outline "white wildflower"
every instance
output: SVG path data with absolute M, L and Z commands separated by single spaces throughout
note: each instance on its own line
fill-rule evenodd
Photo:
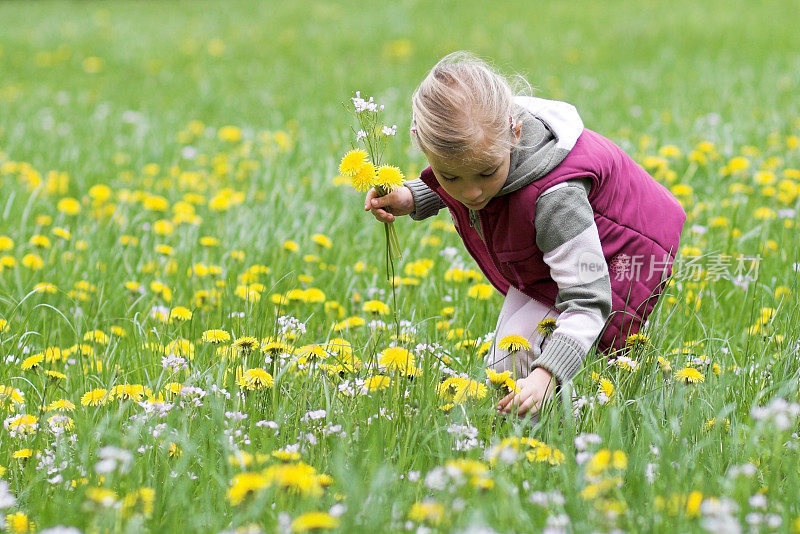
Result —
M 587 449 L 592 445 L 600 445 L 602 442 L 602 437 L 595 433 L 582 433 L 575 437 L 574 441 L 576 449 L 580 451 L 583 451 Z
M 10 488 L 8 482 L 4 480 L 0 480 L 0 509 L 11 508 L 16 505 L 17 501 L 14 495 L 10 492 Z

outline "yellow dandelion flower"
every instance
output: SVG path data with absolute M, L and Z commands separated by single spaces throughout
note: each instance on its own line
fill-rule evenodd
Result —
M 318 288 L 312 288 L 305 289 L 303 300 L 308 303 L 322 303 L 326 301 L 326 296 L 324 292 Z
M 399 347 L 390 347 L 380 352 L 379 365 L 389 371 L 396 370 L 407 373 L 413 372 L 415 368 L 415 355 L 406 349 Z
M 66 229 L 58 227 L 54 227 L 52 231 L 53 234 L 67 241 L 71 240 L 71 233 Z
M 49 238 L 43 235 L 33 235 L 29 240 L 29 244 L 42 248 L 50 248 L 51 244 Z
M 260 345 L 259 341 L 254 337 L 250 336 L 246 336 L 237 339 L 232 345 L 233 348 L 244 354 L 248 354 Z
M 25 513 L 18 511 L 18 512 L 7 514 L 5 518 L 6 522 L 6 528 L 10 533 L 17 534 L 32 532 L 37 530 L 35 523 L 31 521 Z
M 83 339 L 85 341 L 91 341 L 99 344 L 104 345 L 108 344 L 110 339 L 109 336 L 100 330 L 92 330 L 94 331 L 89 331 L 84 334 Z
M 282 341 L 269 338 L 266 338 L 261 341 L 260 350 L 265 353 L 276 355 L 282 353 L 286 353 L 291 354 L 293 351 L 293 347 L 289 345 Z
M 170 442 L 168 449 L 168 456 L 171 457 L 178 457 L 182 456 L 182 451 L 178 445 L 174 442 Z
M 635 351 L 643 350 L 651 344 L 650 339 L 647 335 L 641 333 L 637 333 L 629 336 L 626 340 L 626 345 L 630 350 Z
M 302 357 L 297 361 L 300 363 L 304 363 L 328 359 L 329 355 L 325 346 L 318 344 L 313 344 L 300 347 L 296 352 Z
M 241 378 L 237 381 L 237 385 L 248 390 L 254 390 L 272 387 L 274 383 L 272 375 L 265 370 L 260 368 L 252 368 L 254 369 L 249 369 L 242 374 Z
M 508 378 L 510 378 L 511 371 L 498 372 L 491 368 L 486 368 L 485 370 L 487 377 L 493 384 L 500 385 L 505 383 Z
M 699 517 L 700 513 L 700 506 L 703 500 L 703 496 L 700 491 L 694 490 L 688 496 L 686 504 L 686 508 L 687 516 L 692 518 Z
M 741 156 L 737 156 L 730 159 L 727 165 L 728 170 L 732 173 L 734 173 L 746 170 L 750 165 L 750 161 L 746 158 Z
M 521 390 L 520 389 L 516 382 L 513 378 L 510 377 L 506 378 L 502 385 L 510 392 L 514 392 L 517 393 Z
M 174 395 L 179 395 L 183 389 L 183 385 L 179 383 L 175 382 L 170 382 L 165 384 L 163 388 L 165 391 Z
M 27 254 L 22 258 L 21 262 L 23 266 L 31 270 L 41 270 L 44 266 L 44 262 L 40 256 L 30 253 L 32 254 Z
M 537 331 L 545 337 L 549 336 L 555 331 L 556 327 L 556 318 L 546 318 L 537 323 Z
M 368 155 L 366 151 L 359 149 L 348 151 L 342 158 L 338 169 L 340 174 L 348 176 L 355 176 L 360 171 L 362 167 L 367 161 Z
M 302 532 L 317 531 L 325 529 L 334 529 L 338 527 L 340 523 L 340 519 L 325 512 L 307 512 L 294 519 L 291 524 L 291 532 Z
M 469 398 L 472 399 L 482 399 L 486 397 L 488 390 L 485 384 L 470 379 L 465 382 L 456 394 L 453 399 L 455 403 L 459 403 Z
M 685 367 L 675 372 L 674 376 L 676 380 L 686 383 L 699 383 L 704 382 L 705 376 L 701 372 L 694 368 L 690 367 Z
M 29 435 L 35 433 L 39 426 L 37 417 L 29 414 L 20 414 L 20 415 L 10 418 L 5 422 L 6 427 L 12 434 Z
M 188 357 L 190 360 L 194 358 L 195 348 L 193 344 L 188 340 L 181 338 L 177 338 L 169 343 L 164 347 L 164 352 L 166 355 L 173 354 Z
M 427 501 L 423 502 L 418 502 L 413 505 L 409 511 L 408 515 L 408 519 L 415 522 L 421 523 L 425 522 L 434 525 L 436 525 L 440 523 L 444 517 L 445 510 L 443 505 L 434 502 Z
M 48 405 L 46 409 L 50 411 L 55 411 L 66 412 L 75 410 L 75 405 L 71 401 L 64 399 L 59 399 L 52 402 Z
M 398 188 L 403 185 L 404 176 L 398 167 L 389 165 L 383 165 L 377 169 L 377 175 L 375 179 L 375 184 L 383 187 L 390 191 Z
M 149 395 L 152 393 L 149 389 L 139 384 L 129 384 L 120 384 L 112 388 L 109 393 L 109 399 L 127 400 L 131 400 L 135 402 L 139 402 L 144 398 L 146 394 Z
M 170 311 L 170 318 L 179 321 L 186 321 L 192 319 L 192 311 L 185 307 L 181 306 L 177 306 Z
M 363 387 L 368 391 L 375 391 L 384 389 L 390 386 L 390 377 L 383 375 L 374 375 L 367 378 Z
M 507 335 L 500 340 L 497 347 L 510 353 L 525 350 L 530 350 L 531 346 L 527 339 L 519 335 Z
M 483 283 L 479 283 L 470 287 L 467 294 L 468 297 L 480 300 L 485 300 L 491 297 L 493 291 L 493 287 L 489 284 Z
M 70 216 L 77 215 L 81 210 L 81 206 L 79 201 L 74 198 L 66 197 L 59 200 L 57 204 L 57 210 L 62 213 Z
M 454 376 L 447 379 L 437 386 L 437 392 L 444 400 L 451 401 L 457 404 L 461 403 L 470 398 L 481 399 L 486 397 L 488 390 L 485 384 L 463 377 Z
M 281 449 L 272 451 L 271 456 L 282 461 L 287 462 L 294 462 L 300 460 L 301 456 L 299 452 L 282 450 Z
M 219 239 L 215 237 L 211 236 L 204 236 L 199 238 L 199 245 L 207 247 L 217 247 L 220 243 Z
M 384 303 L 380 301 L 375 300 L 371 300 L 365 302 L 362 307 L 362 311 L 376 315 L 386 315 L 391 311 L 389 306 Z
M 366 323 L 365 319 L 355 316 L 351 316 L 339 322 L 334 325 L 334 329 L 338 331 L 364 326 Z
M 22 392 L 19 390 L 10 386 L 7 386 L 0 384 L 0 407 L 6 406 L 6 402 L 10 401 L 16 404 L 24 404 L 24 398 Z
M 28 370 L 37 369 L 41 363 L 44 359 L 44 354 L 36 354 L 25 359 L 21 364 L 22 370 Z
M 370 162 L 365 162 L 356 173 L 351 176 L 351 183 L 354 189 L 361 191 L 367 191 L 376 183 L 376 170 L 374 165 Z
M 233 477 L 231 482 L 231 486 L 228 491 L 228 499 L 231 504 L 235 506 L 242 503 L 248 495 L 268 487 L 269 483 L 268 478 L 259 473 L 247 472 L 240 473 Z
M 318 245 L 324 248 L 331 248 L 333 243 L 330 238 L 323 234 L 317 233 L 312 235 L 311 236 L 311 240 Z
M 231 125 L 227 125 L 220 128 L 217 133 L 218 138 L 222 141 L 235 143 L 240 141 L 242 138 L 242 132 L 240 128 Z M 218 50 L 222 42 L 216 39 L 209 42 L 209 49 L 211 54 L 217 56 L 220 54 L 211 52 L 211 50 Z
M 202 341 L 213 344 L 217 344 L 229 341 L 231 338 L 230 334 L 223 330 L 217 329 L 211 329 L 203 332 L 202 337 Z
M 609 380 L 605 378 L 601 378 L 599 384 L 598 389 L 598 393 L 603 393 L 608 400 L 612 399 L 614 392 L 614 387 L 613 383 Z
M 306 496 L 311 495 L 317 496 L 321 494 L 323 490 L 316 470 L 311 466 L 303 462 L 288 464 L 281 464 L 273 465 L 265 469 L 263 473 L 269 484 L 294 493 L 298 493 Z
M 57 292 L 57 287 L 51 283 L 44 282 L 34 285 L 33 292 L 49 293 L 52 294 Z
M 86 393 L 82 396 L 80 401 L 83 406 L 98 406 L 106 403 L 108 399 L 107 394 L 107 390 L 102 388 L 97 388 Z
M 15 451 L 11 456 L 15 459 L 27 459 L 33 456 L 34 452 L 31 448 L 26 448 Z
M 682 155 L 680 148 L 674 145 L 665 145 L 660 148 L 658 152 L 660 156 L 671 158 L 680 158 Z
M 622 451 L 612 451 L 606 448 L 603 448 L 599 450 L 589 459 L 584 468 L 586 475 L 591 478 L 596 478 L 603 474 L 607 470 L 613 467 L 618 468 L 613 462 L 613 454 Z

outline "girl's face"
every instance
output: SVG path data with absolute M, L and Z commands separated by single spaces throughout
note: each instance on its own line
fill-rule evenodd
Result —
M 432 171 L 440 184 L 449 195 L 472 210 L 478 210 L 484 207 L 498 193 L 505 183 L 508 175 L 510 162 L 510 152 L 505 153 L 503 157 L 489 157 L 473 158 L 469 156 L 449 159 L 439 157 L 433 154 L 425 152 Z

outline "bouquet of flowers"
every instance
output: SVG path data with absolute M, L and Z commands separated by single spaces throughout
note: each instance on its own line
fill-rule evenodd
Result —
M 397 125 L 389 127 L 380 121 L 379 115 L 384 109 L 383 105 L 378 106 L 370 96 L 368 100 L 361 97 L 358 90 L 355 97 L 351 98 L 352 108 L 345 106 L 348 111 L 353 114 L 358 122 L 359 128 L 355 133 L 355 146 L 342 157 L 339 168 L 341 174 L 350 178 L 355 189 L 364 192 L 374 187 L 378 196 L 383 196 L 403 185 L 404 176 L 398 167 L 381 163 L 382 157 L 388 139 L 396 134 Z M 384 223 L 386 240 L 387 276 L 391 282 L 393 276 L 393 260 L 401 258 L 401 251 L 394 224 Z

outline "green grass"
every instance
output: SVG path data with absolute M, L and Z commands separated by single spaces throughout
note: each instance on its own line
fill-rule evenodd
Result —
M 0 428 L 0 475 L 18 502 L 1 514 L 21 513 L 39 529 L 70 524 L 85 532 L 221 531 L 251 525 L 271 533 L 307 511 L 334 511 L 342 531 L 464 530 L 480 524 L 500 532 L 537 531 L 567 518 L 572 531 L 694 531 L 711 526 L 713 498 L 735 502 L 734 523 L 762 520 L 762 531 L 800 531 L 797 417 L 785 429 L 750 412 L 777 397 L 798 403 L 797 223 L 797 195 L 800 178 L 799 40 L 795 22 L 799 2 L 577 2 L 563 3 L 397 2 L 371 8 L 357 2 L 86 2 L 0 2 L 0 233 L 14 242 L 0 256 L 0 320 L 0 384 L 20 390 L 24 406 L 0 398 L 0 418 L 8 423 L 20 413 L 36 416 L 40 430 L 19 438 Z M 492 332 L 502 299 L 468 299 L 471 282 L 445 282 L 450 263 L 438 252 L 454 246 L 467 267 L 472 264 L 445 214 L 419 224 L 404 219 L 396 224 L 405 255 L 398 272 L 419 282 L 398 287 L 397 313 L 417 329 L 406 341 L 423 373 L 414 380 L 393 376 L 387 389 L 370 394 L 342 395 L 339 386 L 368 378 L 378 353 L 390 345 L 392 329 L 358 327 L 338 333 L 331 326 L 349 316 L 372 319 L 361 307 L 370 298 L 393 304 L 383 268 L 383 228 L 361 209 L 362 195 L 333 184 L 339 159 L 351 143 L 351 120 L 342 107 L 357 89 L 385 104 L 384 119 L 399 129 L 385 156 L 412 177 L 427 164 L 407 138 L 411 92 L 441 55 L 462 48 L 492 59 L 500 71 L 525 75 L 539 96 L 575 103 L 587 127 L 614 140 L 679 196 L 689 216 L 682 239 L 682 262 L 698 255 L 760 255 L 758 278 L 745 288 L 728 280 L 676 278 L 651 318 L 651 347 L 632 355 L 641 365 L 634 373 L 610 366 L 591 353 L 573 385 L 574 396 L 596 397 L 601 376 L 614 384 L 613 402 L 584 407 L 573 417 L 568 398 L 551 406 L 539 425 L 495 415 L 496 391 L 443 411 L 437 389 L 449 369 L 481 381 L 484 363 L 474 349 L 456 346 Z M 339 375 L 315 364 L 300 370 L 285 369 L 259 352 L 225 355 L 200 339 L 207 329 L 224 329 L 236 338 L 277 336 L 280 315 L 304 321 L 307 332 L 286 342 L 296 348 L 344 337 L 365 368 Z M 282 462 L 271 453 L 296 445 L 302 462 L 331 477 L 327 488 L 298 494 L 269 484 L 237 504 L 228 497 L 235 475 L 274 469 Z M 85 392 L 124 384 L 142 385 L 176 406 L 161 418 L 128 399 L 94 407 L 80 404 Z M 598 491 L 574 437 L 595 432 L 603 441 L 587 448 L 625 451 L 627 466 L 605 470 L 599 480 L 623 482 Z M 534 437 L 564 454 L 554 462 L 490 460 L 493 446 L 510 437 Z M 195 350 L 186 371 L 171 372 L 162 366 L 165 346 L 181 337 Z M 60 398 L 73 402 L 72 428 L 59 438 L 48 430 L 49 405 Z M 273 387 L 245 393 L 235 382 L 238 368 L 264 367 L 275 379 Z M 133 459 L 103 475 L 97 465 L 105 445 L 127 450 Z M 322 289 L 326 301 L 275 305 L 273 299 L 308 287 Z M 702 355 L 703 384 L 678 384 L 672 373 Z M 192 320 L 167 322 L 150 316 L 154 306 L 191 308 Z M 428 500 L 443 507 L 441 521 L 415 521 L 414 504 Z M 165 389 L 170 382 L 203 389 L 198 405 Z M 54 347 L 68 355 L 25 370 L 24 360 Z M 714 155 L 704 165 L 690 161 L 704 140 L 715 144 Z M 459 450 L 456 425 L 468 425 L 476 440 L 468 450 Z M 403 271 L 412 261 L 432 259 L 431 272 L 416 277 Z M 456 459 L 479 460 L 486 471 L 474 478 L 467 465 L 446 467 Z M 80 201 L 80 213 L 68 216 L 57 208 L 64 196 Z M 245 301 L 236 288 L 257 281 L 260 300 Z M 242 141 L 223 141 L 217 134 L 225 125 L 241 129 Z M 750 167 L 732 174 L 722 171 L 736 157 L 745 156 Z M 542 506 L 530 502 L 536 490 L 561 498 Z M 135 496 L 142 487 L 155 490 L 151 509 Z M 247 467 L 229 459 L 237 451 L 254 455 Z M 107 343 L 83 339 L 95 329 L 109 336 Z M 730 474 L 748 462 L 756 467 L 752 476 Z M 159 220 L 175 221 L 171 233 L 154 230 Z M 317 232 L 333 240 L 329 249 L 311 240 Z M 24 448 L 39 452 L 27 461 L 12 457 Z M 110 198 L 98 201 L 97 184 L 109 186 Z M 29 253 L 43 260 L 39 270 L 26 266 Z M 49 248 L 30 243 L 37 234 L 49 237 Z M 327 417 L 315 422 L 304 415 L 323 408 Z M 455 308 L 447 325 L 437 324 L 448 306 Z M 39 283 L 52 284 L 56 292 L 33 292 Z M 63 372 L 67 379 L 47 379 L 44 370 Z M 765 527 L 766 517 L 782 519 L 779 528 Z M 662 372 L 657 357 L 670 361 L 673 371 Z M 296 253 L 283 248 L 287 239 L 300 245 Z M 414 349 L 422 343 L 439 345 L 431 352 Z M 202 236 L 215 237 L 218 245 L 201 245 Z M 68 229 L 69 240 L 54 234 L 54 228 Z M 764 509 L 751 497 L 765 495 Z M 258 421 L 277 421 L 276 431 Z

